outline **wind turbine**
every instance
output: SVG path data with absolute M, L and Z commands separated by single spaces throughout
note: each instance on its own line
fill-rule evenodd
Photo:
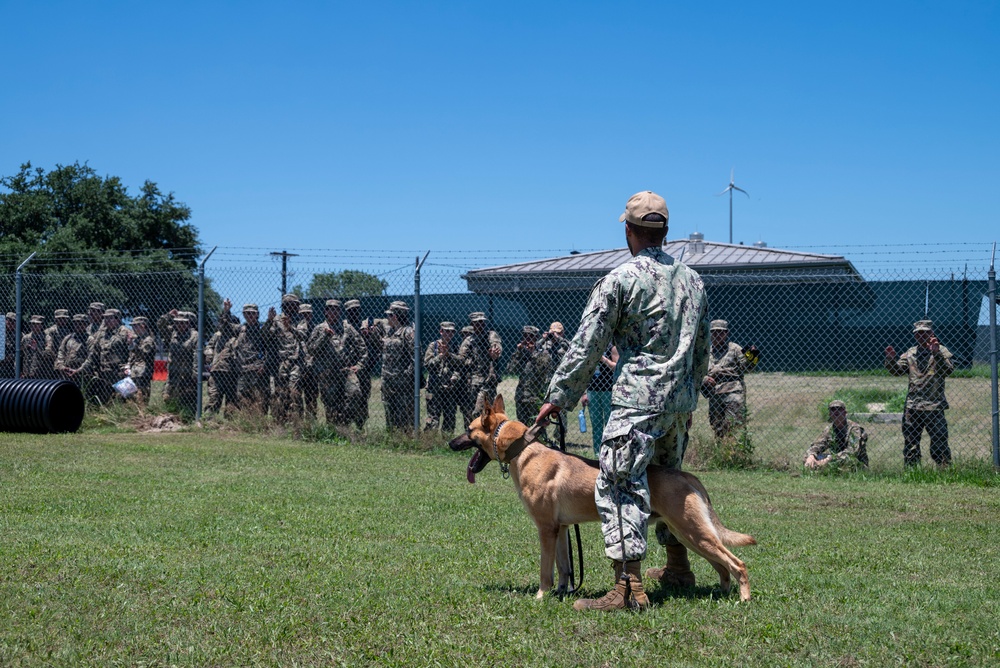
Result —
M 729 185 L 722 191 L 715 196 L 720 196 L 729 191 L 729 243 L 733 244 L 733 207 L 732 202 L 734 190 L 741 192 L 749 197 L 748 193 L 744 190 L 736 186 L 734 182 L 734 170 L 731 170 L 731 176 Z

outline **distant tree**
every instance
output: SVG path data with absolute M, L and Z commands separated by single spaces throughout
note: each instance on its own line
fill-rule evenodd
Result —
M 187 222 L 192 214 L 188 206 L 176 200 L 173 193 L 163 194 L 155 183 L 147 180 L 133 197 L 118 177 L 98 175 L 89 165 L 76 163 L 47 171 L 25 163 L 14 176 L 0 177 L 0 272 L 10 275 L 33 251 L 37 255 L 25 269 L 25 306 L 29 312 L 50 316 L 53 308 L 83 309 L 92 300 L 122 309 L 126 316 L 142 314 L 154 316 L 173 308 L 197 303 L 197 279 L 195 271 L 201 250 L 196 228 Z M 214 293 L 206 296 L 206 303 L 217 303 Z M 13 293 L 6 297 L 13 303 Z
M 339 272 L 322 273 L 314 274 L 307 293 L 309 298 L 357 298 L 384 295 L 388 287 L 388 282 L 366 272 L 355 270 L 344 270 Z

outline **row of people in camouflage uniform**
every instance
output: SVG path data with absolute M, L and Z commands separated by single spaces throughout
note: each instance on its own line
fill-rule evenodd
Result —
M 87 314 L 70 315 L 67 309 L 55 309 L 54 324 L 46 329 L 44 316 L 34 315 L 29 319 L 29 330 L 21 337 L 22 377 L 29 378 L 56 379 L 64 378 L 73 380 L 85 388 L 89 398 L 104 405 L 115 395 L 113 385 L 130 374 L 141 400 L 148 400 L 157 345 L 145 317 L 133 318 L 131 329 L 122 325 L 122 313 L 116 309 L 107 309 L 101 302 L 90 303 Z M 15 376 L 15 341 L 17 326 L 15 313 L 6 313 L 5 357 L 0 368 L 0 377 Z

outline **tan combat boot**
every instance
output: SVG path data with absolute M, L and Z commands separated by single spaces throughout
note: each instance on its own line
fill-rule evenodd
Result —
M 641 576 L 641 561 L 624 562 L 624 571 L 629 577 L 628 585 L 622 577 L 623 563 L 619 561 L 612 562 L 615 573 L 615 587 L 598 599 L 579 599 L 574 604 L 574 610 L 589 610 L 608 611 L 625 609 L 636 610 L 643 610 L 649 606 L 649 601 L 644 591 Z
M 675 545 L 665 545 L 668 557 L 667 564 L 662 568 L 648 568 L 645 574 L 647 578 L 657 580 L 662 586 L 683 587 L 693 587 L 695 583 L 695 575 L 691 570 L 686 547 L 681 544 Z

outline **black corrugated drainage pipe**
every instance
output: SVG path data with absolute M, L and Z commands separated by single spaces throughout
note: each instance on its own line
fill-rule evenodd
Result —
M 74 383 L 64 379 L 57 380 L 41 379 L 2 379 L 0 383 L 0 431 L 44 433 L 76 432 L 79 428 L 84 417 L 84 399 L 80 388 Z

